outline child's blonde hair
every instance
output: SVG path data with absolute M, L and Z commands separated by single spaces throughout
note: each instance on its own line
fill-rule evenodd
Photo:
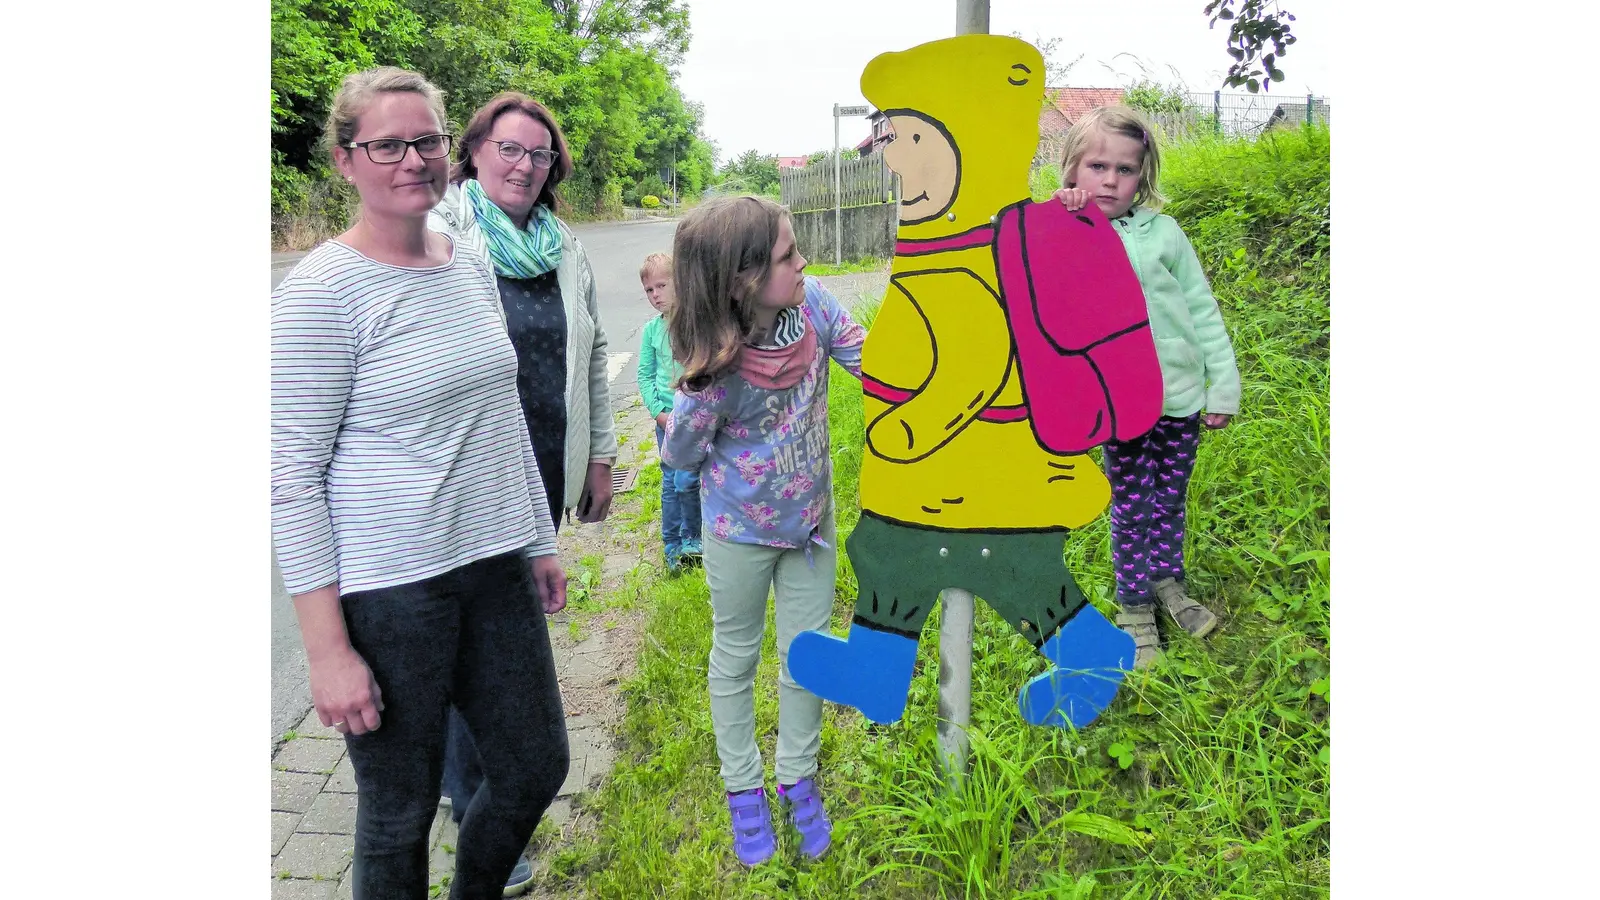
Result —
M 675 299 L 666 316 L 675 359 L 683 365 L 682 383 L 686 390 L 701 390 L 735 366 L 740 346 L 753 334 L 757 299 L 767 283 L 773 248 L 778 238 L 781 223 L 789 214 L 784 207 L 768 199 L 751 196 L 714 198 L 684 216 L 677 228 L 673 248 L 673 279 Z
M 670 278 L 673 267 L 673 259 L 671 255 L 657 252 L 647 255 L 642 262 L 639 274 L 641 281 L 645 280 L 652 271 L 664 270 Z
M 1144 148 L 1140 170 L 1139 187 L 1133 198 L 1133 206 L 1144 206 L 1154 211 L 1159 210 L 1166 199 L 1157 188 L 1160 168 L 1160 153 L 1154 127 L 1142 112 L 1124 105 L 1094 107 L 1072 125 L 1066 136 L 1060 166 L 1063 187 L 1072 187 L 1071 178 L 1097 132 L 1119 134 L 1140 142 Z

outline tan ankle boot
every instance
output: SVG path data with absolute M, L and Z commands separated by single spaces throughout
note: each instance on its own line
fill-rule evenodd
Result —
M 1151 588 L 1176 623 L 1193 637 L 1202 638 L 1214 631 L 1219 621 L 1212 612 L 1188 596 L 1183 585 L 1172 577 L 1151 583 Z
M 1136 650 L 1134 669 L 1142 669 L 1153 663 L 1160 654 L 1161 644 L 1156 622 L 1154 602 L 1129 606 L 1122 606 L 1116 618 L 1116 624 L 1134 639 Z

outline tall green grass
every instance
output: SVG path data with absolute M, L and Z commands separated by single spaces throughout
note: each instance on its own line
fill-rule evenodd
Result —
M 1164 189 L 1209 273 L 1234 341 L 1245 385 L 1241 415 L 1226 429 L 1204 437 L 1191 490 L 1188 558 L 1190 591 L 1220 612 L 1224 626 L 1205 644 L 1176 633 L 1161 664 L 1130 679 L 1110 712 L 1083 733 L 1030 728 L 1014 705 L 1018 685 L 1043 668 L 1043 660 L 982 602 L 975 627 L 971 772 L 960 795 L 944 792 L 934 740 L 938 612 L 927 625 L 906 716 L 892 727 L 869 726 L 855 711 L 827 705 L 820 759 L 824 789 L 836 824 L 834 849 L 819 863 L 801 860 L 781 827 L 778 859 L 747 873 L 733 858 L 708 708 L 705 669 L 710 640 L 709 597 L 701 575 L 658 580 L 643 588 L 653 603 L 637 673 L 625 686 L 624 750 L 615 774 L 592 805 L 600 820 L 595 834 L 551 857 L 551 889 L 606 898 L 836 897 L 1135 898 L 1288 898 L 1327 896 L 1329 880 L 1329 731 L 1328 134 L 1325 128 L 1272 134 L 1255 143 L 1212 141 L 1175 147 L 1168 153 Z M 859 384 L 836 370 L 830 396 L 841 539 L 855 525 L 862 430 Z M 1104 517 L 1069 540 L 1066 560 L 1088 596 L 1109 613 L 1112 586 Z M 769 766 L 776 726 L 775 657 L 770 616 L 766 651 L 756 684 L 757 733 Z M 842 626 L 852 611 L 856 580 L 842 554 L 835 622 Z
M 846 261 L 837 266 L 830 263 L 819 261 L 808 262 L 805 270 L 807 275 L 822 277 L 873 272 L 886 272 L 890 264 L 890 260 L 874 257 L 865 257 Z

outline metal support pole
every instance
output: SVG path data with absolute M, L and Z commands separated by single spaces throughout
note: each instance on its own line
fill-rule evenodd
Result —
M 1306 110 L 1305 121 L 1308 126 L 1314 124 L 1314 95 L 1308 94 L 1306 100 Z
M 840 120 L 840 106 L 836 102 L 833 107 L 834 113 L 835 133 L 834 154 L 835 220 L 835 267 L 842 266 L 842 208 L 841 185 Z
M 941 622 L 939 640 L 940 663 L 937 738 L 941 748 L 947 781 L 952 791 L 958 791 L 967 770 L 970 746 L 967 729 L 970 724 L 971 690 L 971 664 L 974 612 L 974 597 L 969 591 L 951 588 L 941 593 Z M 957 0 L 956 34 L 986 34 L 989 30 L 989 0 Z
M 1221 116 L 1221 90 L 1214 90 L 1214 132 L 1219 135 L 1222 133 Z
M 988 0 L 957 0 L 956 35 L 989 33 L 990 4 Z
M 937 739 L 941 748 L 947 784 L 952 791 L 959 791 L 962 778 L 967 771 L 969 748 L 967 729 L 970 723 L 971 695 L 971 670 L 974 616 L 974 595 L 966 590 L 950 588 L 941 593 L 941 622 L 938 648 L 940 661 L 937 714 Z

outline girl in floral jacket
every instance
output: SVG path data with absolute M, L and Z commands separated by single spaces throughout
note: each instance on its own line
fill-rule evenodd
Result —
M 826 628 L 833 605 L 836 562 L 827 405 L 830 357 L 858 379 L 865 331 L 815 279 L 806 277 L 787 211 L 769 200 L 742 197 L 711 201 L 684 218 L 677 230 L 673 255 L 676 302 L 667 316 L 672 346 L 685 370 L 660 452 L 667 466 L 700 472 L 704 561 L 713 607 L 713 640 L 708 673 L 712 719 L 731 816 L 736 857 L 749 866 L 772 857 L 775 841 L 755 737 L 753 683 L 763 637 L 768 591 L 775 596 L 780 679 L 778 736 L 775 765 L 778 796 L 787 809 L 803 854 L 818 858 L 829 847 L 831 830 L 815 783 L 823 701 L 794 683 L 787 666 L 788 643 L 801 631 Z

